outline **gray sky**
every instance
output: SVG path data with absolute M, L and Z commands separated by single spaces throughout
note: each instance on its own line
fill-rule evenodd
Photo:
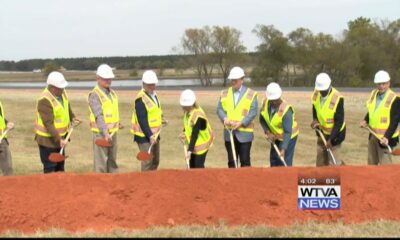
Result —
M 299 27 L 305 27 L 310 29 L 315 33 L 320 32 L 329 33 L 338 36 L 347 26 L 347 22 L 361 16 L 368 17 L 374 20 L 385 19 L 392 21 L 400 18 L 400 0 L 283 0 L 276 1 L 268 0 L 112 0 L 2 0 L 0 7 L 0 60 L 16 60 L 36 58 L 114 56 L 163 55 L 172 53 L 171 48 L 178 45 L 185 29 L 207 25 L 227 25 L 239 29 L 242 33 L 242 40 L 249 51 L 253 51 L 255 46 L 259 44 L 257 37 L 251 32 L 256 24 L 274 25 L 285 34 Z

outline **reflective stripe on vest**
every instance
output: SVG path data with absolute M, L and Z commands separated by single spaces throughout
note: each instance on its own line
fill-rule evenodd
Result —
M 186 140 L 189 143 L 191 140 L 192 131 L 199 117 L 200 117 L 206 120 L 207 124 L 207 125 L 206 129 L 202 130 L 199 131 L 198 137 L 195 143 L 195 148 L 194 146 L 193 154 L 198 155 L 200 155 L 204 153 L 211 147 L 214 140 L 214 134 L 212 130 L 209 122 L 202 108 L 198 107 L 199 108 L 194 108 L 189 114 L 189 118 L 187 113 L 184 114 L 184 118 L 183 120 L 185 132 Z
M 286 103 L 286 101 L 282 100 L 282 102 L 279 107 L 278 111 L 272 116 L 272 119 L 270 119 L 270 114 L 268 110 L 268 106 L 269 102 L 267 99 L 265 99 L 262 106 L 261 115 L 263 117 L 272 133 L 276 136 L 278 140 L 283 141 L 284 135 L 284 130 L 282 126 L 283 118 L 287 111 L 290 109 L 292 110 L 292 123 L 291 140 L 299 134 L 299 129 L 297 121 L 295 116 L 295 112 L 292 106 Z
M 119 127 L 119 115 L 118 98 L 116 94 L 113 90 L 110 90 L 111 99 L 100 89 L 98 85 L 94 86 L 96 87 L 88 94 L 96 94 L 99 99 L 101 104 L 104 121 L 110 134 L 118 131 Z M 95 117 L 89 105 L 90 117 L 90 127 L 92 132 L 99 133 L 100 131 L 96 123 Z
M 252 103 L 257 96 L 256 92 L 248 88 L 242 97 L 238 102 L 235 107 L 234 101 L 233 90 L 231 86 L 228 90 L 224 90 L 221 92 L 220 99 L 222 109 L 226 112 L 228 120 L 232 121 L 237 123 L 242 121 L 244 117 L 248 116 Z M 247 127 L 241 126 L 243 127 L 238 128 L 238 131 L 243 132 L 254 132 L 254 125 L 253 120 Z
M 62 96 L 63 101 L 63 105 L 51 94 L 47 88 L 42 92 L 42 96 L 38 98 L 37 103 L 37 109 L 38 107 L 38 102 L 44 98 L 48 100 L 52 107 L 54 119 L 53 123 L 55 128 L 60 136 L 64 136 L 67 132 L 69 127 L 70 122 L 69 109 L 69 103 L 67 95 L 64 89 Z M 43 121 L 38 111 L 37 112 L 36 117 L 36 121 L 34 125 L 35 133 L 40 136 L 47 137 L 51 137 L 51 135 L 46 127 L 44 126 Z
M 320 92 L 315 89 L 311 97 L 311 101 L 314 108 L 316 112 L 318 122 L 322 131 L 325 135 L 330 135 L 334 126 L 334 118 L 339 101 L 343 97 L 336 89 L 332 87 L 330 92 L 322 107 L 320 102 L 321 96 Z M 345 123 L 344 121 L 339 131 L 343 131 L 345 127 Z
M 0 135 L 2 135 L 6 128 L 5 118 L 4 111 L 1 101 L 0 104 L 0 109 L 1 107 L 0 112 L 1 112 L 0 121 Z M 4 138 L 7 138 L 7 136 L 4 136 Z
M 162 110 L 160 101 L 157 97 L 158 101 L 158 105 L 147 95 L 143 89 L 142 90 L 138 92 L 137 96 L 135 97 L 135 101 L 140 98 L 144 105 L 146 109 L 147 113 L 147 118 L 148 124 L 153 134 L 158 132 L 161 128 L 162 122 Z M 131 121 L 131 130 L 130 128 L 131 133 L 137 136 L 141 137 L 145 137 L 145 135 L 140 126 L 138 120 L 135 109 L 135 104 L 133 104 L 133 111 Z
M 389 127 L 390 121 L 390 113 L 392 105 L 394 101 L 397 96 L 391 89 L 388 89 L 384 97 L 377 108 L 376 103 L 377 98 L 378 90 L 374 90 L 372 91 L 369 99 L 366 103 L 368 109 L 369 121 L 369 125 L 372 130 L 381 138 L 383 138 L 386 132 Z M 399 136 L 399 131 L 397 130 L 393 133 L 392 138 Z

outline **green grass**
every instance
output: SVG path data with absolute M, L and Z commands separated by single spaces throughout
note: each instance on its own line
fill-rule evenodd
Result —
M 15 122 L 16 127 L 9 135 L 10 146 L 13 158 L 14 172 L 17 175 L 37 174 L 42 172 L 42 166 L 40 161 L 38 148 L 34 138 L 33 126 L 35 118 L 36 97 L 40 94 L 40 90 L 0 90 L 0 98 L 5 109 L 5 113 L 8 119 Z M 86 101 L 87 91 L 79 90 L 70 90 L 69 94 L 72 107 L 78 117 L 85 122 L 73 132 L 71 141 L 65 152 L 69 157 L 66 163 L 66 171 L 80 173 L 91 172 L 93 164 L 92 143 L 92 136 L 88 126 L 89 116 L 88 106 Z M 161 153 L 160 168 L 185 169 L 182 146 L 177 137 L 182 129 L 182 110 L 179 104 L 179 91 L 160 91 L 159 96 L 163 106 L 165 116 L 169 121 L 169 125 L 162 130 L 161 137 Z M 343 157 L 348 165 L 367 165 L 367 131 L 359 128 L 358 124 L 366 112 L 364 102 L 369 93 L 345 93 L 345 117 L 347 125 L 347 135 L 342 147 Z M 316 136 L 309 126 L 311 119 L 311 109 L 309 97 L 309 93 L 302 93 L 284 93 L 284 97 L 294 106 L 299 124 L 300 132 L 296 148 L 294 160 L 294 166 L 315 166 L 316 150 Z M 121 121 L 125 128 L 118 133 L 118 161 L 120 172 L 126 172 L 139 171 L 140 167 L 135 157 L 139 150 L 129 130 L 132 111 L 132 102 L 137 91 L 119 91 Z M 218 97 L 218 92 L 196 92 L 199 104 L 204 108 L 216 135 L 215 141 L 207 156 L 206 167 L 221 168 L 227 168 L 227 157 L 222 135 L 223 127 L 216 114 L 216 108 Z M 252 146 L 251 155 L 252 166 L 259 167 L 269 167 L 269 145 L 264 138 L 257 116 L 255 123 L 255 139 Z M 393 157 L 394 163 L 400 163 L 399 157 Z M 260 103 L 263 96 L 259 96 Z
M 276 237 L 285 238 L 292 237 L 296 238 L 313 237 L 400 237 L 400 223 L 391 221 L 378 221 L 360 224 L 345 224 L 341 222 L 331 224 L 310 222 L 303 224 L 294 224 L 290 226 L 278 228 L 260 225 L 252 226 L 240 226 L 228 227 L 222 222 L 216 226 L 202 226 L 198 225 L 188 226 L 162 227 L 154 227 L 143 230 L 136 230 L 116 229 L 109 233 L 97 233 L 93 231 L 88 231 L 80 233 L 72 233 L 58 229 L 52 229 L 48 231 L 40 231 L 30 234 L 26 234 L 19 232 L 6 232 L 0 235 L 0 237 L 38 237 L 42 238 L 65 237 L 110 237 L 114 238 L 135 237 L 141 237 L 145 238 L 154 237 L 177 237 L 181 238 L 186 237 L 204 237 L 208 238 L 239 237 Z

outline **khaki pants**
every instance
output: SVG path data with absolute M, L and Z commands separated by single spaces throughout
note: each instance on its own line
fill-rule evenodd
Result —
M 379 144 L 379 140 L 375 137 L 371 135 L 369 140 L 368 147 L 368 165 L 380 165 L 391 164 L 392 162 L 392 158 L 387 148 L 381 148 Z
M 323 166 L 334 165 L 333 159 L 326 149 L 324 144 L 321 138 L 319 137 L 318 136 L 317 143 L 317 153 L 316 166 Z M 344 163 L 341 159 L 340 148 L 341 148 L 341 144 L 338 145 L 334 146 L 331 149 L 331 150 L 335 158 L 337 165 L 344 165 Z
M 114 173 L 118 172 L 118 167 L 116 162 L 117 154 L 117 134 L 114 134 L 112 138 L 112 147 L 104 147 L 97 146 L 94 141 L 98 138 L 102 138 L 102 134 L 93 133 L 93 142 L 94 164 L 94 170 L 95 172 L 104 173 Z
M 0 167 L 2 171 L 4 176 L 9 176 L 13 174 L 12 164 L 12 160 L 11 153 L 9 149 L 9 145 L 7 140 L 5 139 L 3 139 L 0 145 Z
M 159 165 L 160 155 L 160 143 L 158 142 L 155 144 L 154 144 L 151 150 L 151 152 L 153 155 L 153 159 L 146 161 L 141 161 L 141 169 L 142 173 L 144 171 L 158 170 L 157 169 Z M 138 143 L 139 150 L 141 151 L 145 151 L 147 152 L 150 146 L 150 143 L 146 142 L 148 143 Z

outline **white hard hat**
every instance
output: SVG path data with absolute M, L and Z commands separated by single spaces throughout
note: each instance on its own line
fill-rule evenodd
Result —
M 276 100 L 280 98 L 282 94 L 282 90 L 278 83 L 273 82 L 269 84 L 266 89 L 266 96 L 268 100 Z
M 68 86 L 68 82 L 65 79 L 63 75 L 59 72 L 54 71 L 50 73 L 47 78 L 47 84 L 50 85 L 57 87 L 62 89 Z
M 244 70 L 242 68 L 238 67 L 233 67 L 230 71 L 228 78 L 228 79 L 232 80 L 239 79 L 243 78 L 245 75 Z
M 328 74 L 324 73 L 321 73 L 317 75 L 315 83 L 315 89 L 319 91 L 323 91 L 328 90 L 331 84 L 331 79 Z
M 378 71 L 375 75 L 374 79 L 374 83 L 384 83 L 390 81 L 390 77 L 388 73 L 386 71 L 382 70 Z
M 101 64 L 97 69 L 97 73 L 96 74 L 100 77 L 104 79 L 110 79 L 115 78 L 114 74 L 111 67 L 109 65 L 105 64 Z
M 156 74 L 155 72 L 151 70 L 148 70 L 144 72 L 142 76 L 142 82 L 148 84 L 156 84 L 158 83 L 158 79 Z
M 195 95 L 193 91 L 189 89 L 185 89 L 181 94 L 180 99 L 180 105 L 183 106 L 193 106 L 194 102 L 195 104 L 196 99 Z

